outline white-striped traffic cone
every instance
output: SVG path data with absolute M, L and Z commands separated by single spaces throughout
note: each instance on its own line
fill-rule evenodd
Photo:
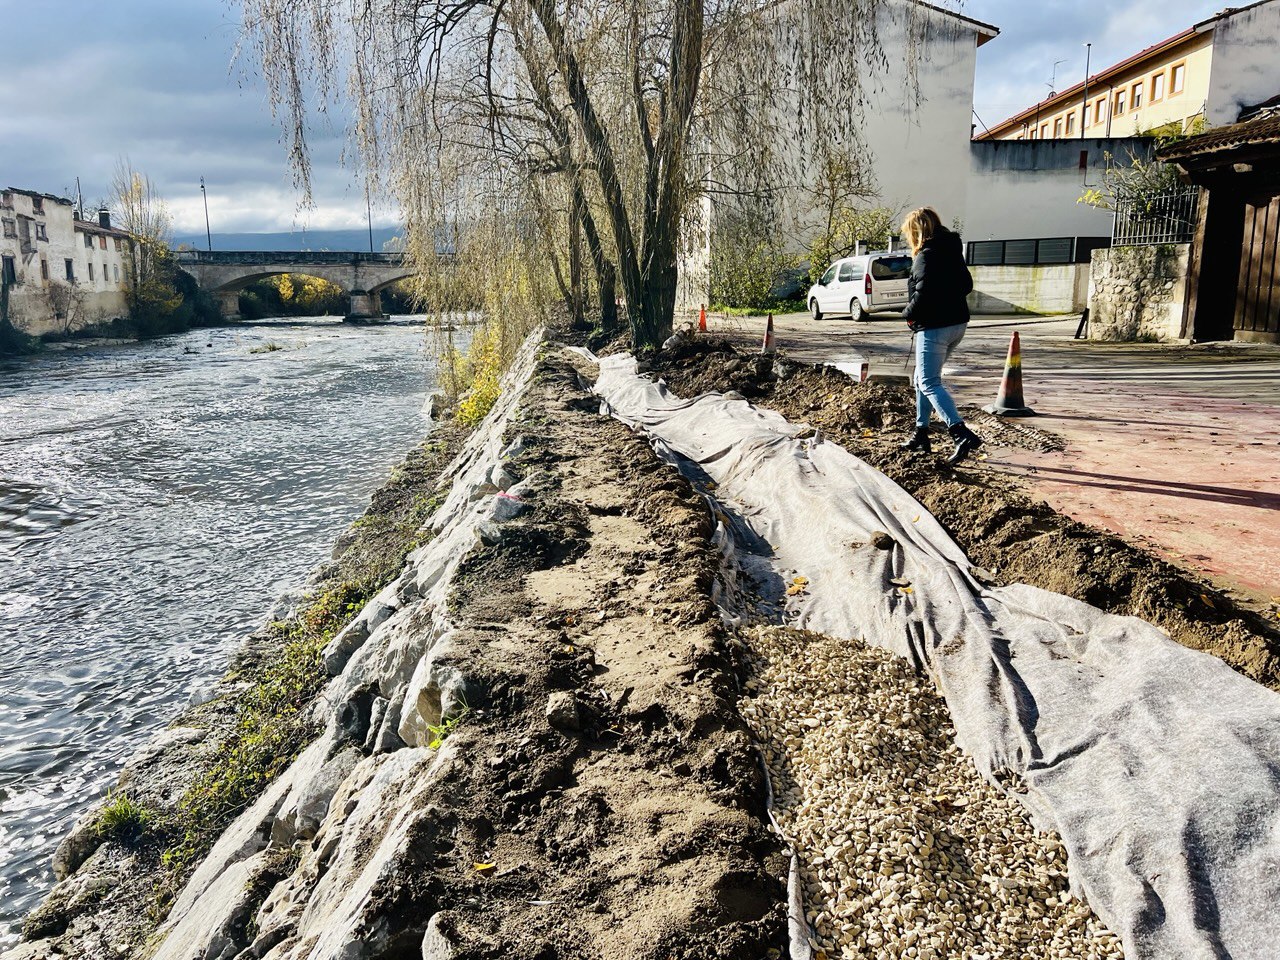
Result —
M 771 312 L 768 317 L 766 330 L 764 336 L 761 350 L 761 354 L 768 354 L 776 352 L 776 347 L 774 335 L 774 322 Z

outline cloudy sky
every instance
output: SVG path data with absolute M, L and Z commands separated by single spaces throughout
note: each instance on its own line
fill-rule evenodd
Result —
M 269 115 L 262 86 L 246 59 L 236 60 L 240 10 L 234 0 L 118 0 L 104 5 L 83 0 L 0 0 L 7 43 L 0 80 L 0 183 L 71 196 L 78 175 L 86 203 L 106 196 L 116 159 L 124 154 L 151 176 L 170 204 L 178 234 L 204 231 L 199 178 L 207 180 L 210 219 L 216 232 L 351 228 L 364 225 L 364 193 L 352 169 L 341 166 L 342 132 L 322 127 L 313 131 L 316 207 L 301 211 L 277 128 Z M 1084 76 L 1084 44 L 1092 41 L 1094 71 L 1177 32 L 1223 7 L 1223 0 L 1172 0 L 1114 3 L 1097 0 L 965 0 L 963 12 L 1000 27 L 1002 34 L 979 51 L 974 109 L 989 126 L 1046 95 L 1056 59 L 1059 90 Z M 394 225 L 394 211 L 375 202 L 374 226 Z

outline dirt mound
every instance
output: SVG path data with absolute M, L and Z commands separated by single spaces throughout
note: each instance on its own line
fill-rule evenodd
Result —
M 730 389 L 797 422 L 805 421 L 893 479 L 929 509 L 976 564 L 987 569 L 1001 582 L 1023 582 L 1085 601 L 1108 612 L 1136 616 L 1153 623 L 1183 645 L 1217 655 L 1244 675 L 1280 691 L 1280 631 L 1256 612 L 1248 609 L 1202 579 L 1112 535 L 1074 521 L 1024 493 L 1015 481 L 985 469 L 980 460 L 953 471 L 939 458 L 903 452 L 898 445 L 914 423 L 914 396 L 906 385 L 876 382 L 859 383 L 834 368 L 801 364 L 788 359 L 740 355 L 726 342 L 707 341 L 704 346 L 654 358 L 651 369 L 679 396 Z M 992 446 L 1017 446 L 1034 450 L 1057 449 L 1058 438 L 1025 424 L 1001 425 L 997 433 L 986 420 L 974 419 Z M 938 429 L 936 443 L 947 439 Z
M 735 704 L 739 664 L 709 598 L 717 564 L 707 512 L 686 482 L 664 465 L 642 439 L 614 420 L 599 416 L 568 362 L 552 357 L 543 361 L 514 425 L 525 451 L 509 463 L 531 486 L 527 512 L 464 560 L 450 603 L 470 681 L 484 693 L 454 733 L 470 761 L 434 802 L 433 820 L 447 827 L 449 849 L 423 841 L 421 861 L 405 864 L 420 880 L 387 915 L 431 917 L 456 958 L 759 958 L 785 945 L 785 857 L 766 825 L 763 778 Z

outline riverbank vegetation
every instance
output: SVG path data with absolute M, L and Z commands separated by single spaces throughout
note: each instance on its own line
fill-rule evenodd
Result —
M 163 920 L 177 894 L 219 834 L 285 770 L 317 733 L 312 720 L 315 701 L 329 680 L 321 654 L 327 644 L 375 594 L 402 572 L 408 553 L 430 536 L 428 523 L 442 501 L 443 470 L 457 454 L 470 431 L 453 421 L 445 421 L 393 471 L 387 482 L 375 492 L 365 513 L 339 538 L 332 561 L 326 563 L 292 613 L 253 634 L 207 702 L 190 709 L 171 726 L 184 736 L 125 771 L 124 780 L 67 840 L 69 869 L 93 881 L 60 885 L 23 925 L 27 939 L 66 938 L 67 955 L 93 955 L 93 944 L 78 939 L 94 931 L 76 927 L 75 918 L 91 913 L 102 930 L 111 930 L 112 942 L 137 948 Z
M 184 331 L 194 326 L 214 325 L 222 319 L 212 298 L 198 287 L 193 277 L 179 269 L 171 246 L 172 222 L 166 201 L 159 195 L 149 177 L 133 167 L 127 158 L 121 158 L 117 163 L 112 185 L 112 202 L 118 227 L 132 235 L 132 242 L 125 245 L 125 295 L 129 315 L 124 320 L 115 322 L 114 334 L 125 333 L 141 339 Z
M 395 469 L 387 483 L 376 492 L 368 509 L 341 537 L 332 563 L 290 617 L 270 623 L 254 642 L 250 655 L 241 659 L 223 682 L 244 688 L 235 697 L 234 724 L 207 757 L 159 831 L 163 834 L 165 879 L 158 893 L 164 907 L 219 835 L 299 754 L 317 733 L 310 707 L 329 679 L 321 655 L 326 646 L 403 567 L 408 554 L 430 536 L 427 524 L 442 500 L 438 490 L 442 469 L 453 459 L 470 429 L 445 422 Z
M 715 4 L 693 0 L 654 5 L 637 0 L 591 0 L 567 9 L 539 0 L 479 0 L 463 4 L 434 0 L 401 10 L 357 5 L 335 14 L 327 0 L 247 0 L 245 25 L 285 131 L 287 147 L 303 190 L 310 191 L 308 112 L 329 100 L 352 97 L 353 133 L 370 187 L 396 197 L 406 219 L 405 253 L 419 275 L 414 289 L 444 330 L 460 314 L 482 311 L 506 358 L 531 324 L 559 314 L 573 326 L 625 331 L 637 351 L 655 350 L 674 329 L 679 264 L 701 257 L 721 213 L 762 199 L 780 210 L 797 206 L 787 192 L 815 179 L 836 153 L 845 160 L 841 175 L 859 190 L 867 183 L 860 137 L 866 69 L 885 60 L 873 0 L 810 0 L 764 9 L 746 0 Z M 446 381 L 467 390 L 466 375 L 484 364 L 467 363 L 446 335 L 440 342 Z M 905 50 L 913 65 L 927 34 L 919 11 L 907 10 Z M 753 290 L 720 298 L 763 303 L 773 291 Z M 752 254 L 768 266 L 777 256 L 775 245 Z M 845 50 L 840 58 L 813 58 L 812 49 Z M 823 116 L 824 137 L 810 136 L 814 116 Z

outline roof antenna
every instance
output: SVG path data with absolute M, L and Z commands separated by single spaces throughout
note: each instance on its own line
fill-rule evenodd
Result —
M 1051 75 L 1051 80 L 1047 85 L 1049 88 L 1049 99 L 1056 95 L 1056 70 L 1059 65 L 1069 62 L 1068 60 L 1058 60 L 1054 62 Z

